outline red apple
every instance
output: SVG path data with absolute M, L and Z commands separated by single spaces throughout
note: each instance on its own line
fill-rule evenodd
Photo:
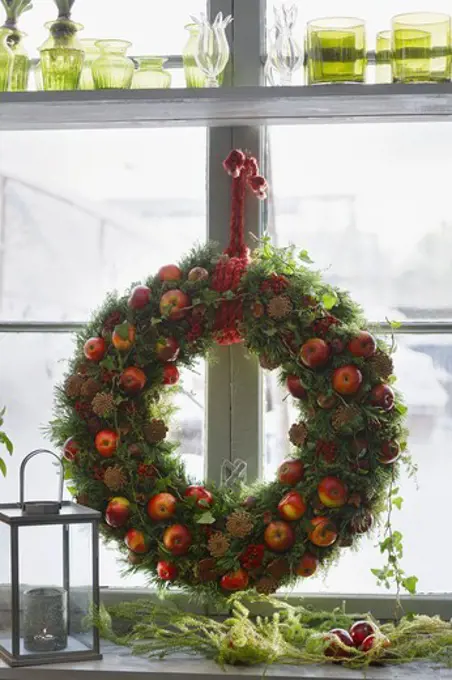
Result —
M 114 329 L 112 336 L 112 343 L 115 348 L 119 351 L 125 352 L 130 350 L 133 345 L 135 341 L 136 331 L 135 327 L 131 324 L 127 323 L 125 324 L 121 324 Z
M 163 543 L 166 549 L 174 555 L 179 556 L 186 555 L 192 542 L 191 534 L 189 530 L 185 525 L 175 524 L 166 529 L 163 536 Z
M 335 391 L 342 395 L 351 395 L 356 393 L 362 384 L 363 378 L 361 371 L 354 365 L 350 364 L 337 369 L 333 372 L 332 383 Z
M 389 647 L 391 644 L 390 640 L 385 636 L 378 632 L 377 632 L 368 636 L 362 643 L 359 648 L 362 652 L 366 653 L 378 645 L 382 645 L 383 649 Z
M 105 513 L 105 518 L 106 522 L 110 527 L 117 528 L 124 526 L 128 521 L 130 514 L 130 503 L 127 498 L 121 497 L 113 497 L 108 504 Z
M 165 520 L 173 516 L 176 510 L 177 502 L 176 498 L 172 494 L 163 492 L 155 495 L 148 501 L 147 508 L 147 515 L 156 521 Z
M 348 349 L 354 356 L 367 358 L 373 356 L 376 352 L 377 347 L 375 339 L 369 332 L 365 331 L 360 331 L 357 336 L 350 341 L 348 345 Z
M 305 553 L 305 554 L 301 559 L 296 569 L 296 575 L 303 577 L 309 577 L 313 575 L 316 571 L 319 563 L 318 559 L 313 555 L 309 553 Z
M 389 385 L 385 384 L 381 384 L 376 386 L 371 390 L 370 397 L 371 404 L 378 407 L 387 412 L 392 410 L 394 406 L 395 397 L 394 393 L 392 389 Z
M 377 630 L 376 625 L 371 622 L 362 620 L 354 623 L 351 627 L 349 631 L 350 635 L 351 636 L 356 647 L 360 647 L 364 641 L 367 637 L 374 634 Z
M 381 464 L 386 465 L 392 464 L 398 460 L 401 454 L 400 445 L 395 441 L 387 441 L 382 443 L 380 452 L 378 456 L 378 459 Z
M 297 491 L 291 491 L 282 498 L 278 505 L 278 510 L 281 517 L 286 520 L 291 521 L 295 521 L 301 518 L 306 511 L 307 507 L 303 498 Z
M 323 479 L 318 486 L 318 495 L 321 502 L 325 507 L 332 508 L 337 508 L 342 506 L 346 503 L 348 494 L 346 485 L 339 479 L 333 476 L 328 476 Z
M 118 441 L 118 435 L 115 431 L 106 429 L 101 431 L 96 435 L 95 440 L 95 446 L 100 455 L 106 458 L 112 457 L 117 449 Z
M 202 486 L 192 485 L 188 486 L 184 493 L 184 497 L 192 497 L 196 498 L 196 503 L 197 507 L 201 508 L 205 508 L 209 506 L 213 503 L 213 496 L 211 492 L 206 489 Z
M 130 296 L 128 300 L 128 307 L 135 310 L 142 309 L 148 305 L 150 300 L 151 294 L 151 290 L 148 286 L 140 285 L 135 287 L 132 291 Z
M 187 314 L 191 301 L 188 295 L 178 289 L 172 289 L 174 290 L 169 290 L 163 294 L 160 300 L 160 311 L 162 315 L 166 315 L 171 320 L 180 320 Z
M 300 359 L 304 365 L 310 368 L 316 368 L 324 366 L 328 362 L 330 355 L 330 349 L 328 344 L 320 338 L 312 338 L 303 344 L 300 351 Z
M 236 571 L 227 573 L 221 578 L 220 582 L 220 586 L 225 590 L 231 592 L 240 591 L 246 589 L 249 581 L 248 573 L 242 568 L 236 569 Z
M 337 629 L 339 628 L 330 630 L 325 636 L 325 639 L 331 642 L 325 651 L 325 655 L 328 657 L 341 658 L 347 658 L 353 655 L 354 643 L 349 633 L 344 629 Z M 351 649 L 343 649 L 338 642 L 340 641 L 343 645 Z
M 308 395 L 307 391 L 302 384 L 300 378 L 295 375 L 289 375 L 286 380 L 287 389 L 293 397 L 300 399 L 306 399 Z
M 69 437 L 65 442 L 63 446 L 63 457 L 69 462 L 74 462 L 80 450 L 80 446 L 76 440 L 73 437 Z
M 177 383 L 179 379 L 179 371 L 175 365 L 171 364 L 166 364 L 163 369 L 163 385 L 173 385 Z
M 182 272 L 180 268 L 176 265 L 171 264 L 169 265 L 165 265 L 160 268 L 158 272 L 158 277 L 161 282 L 167 281 L 179 281 L 182 277 Z
M 337 399 L 335 395 L 320 395 L 317 399 L 317 404 L 323 409 L 329 409 L 333 408 L 336 404 L 337 403 Z
M 308 535 L 309 540 L 315 545 L 319 547 L 329 547 L 336 541 L 338 534 L 336 526 L 332 520 L 327 517 L 316 517 L 311 520 L 311 529 Z
M 201 267 L 193 267 L 195 268 L 191 269 L 188 275 L 188 280 L 192 282 L 200 281 L 208 279 L 209 275 L 209 273 L 205 268 Z
M 272 521 L 267 526 L 264 533 L 264 541 L 269 548 L 275 552 L 284 552 L 291 548 L 295 540 L 295 535 L 291 526 L 286 521 Z
M 178 574 L 178 570 L 177 566 L 167 561 L 159 561 L 157 564 L 157 574 L 160 579 L 166 581 L 172 581 L 176 579 Z
M 145 537 L 144 533 L 136 529 L 131 528 L 126 534 L 125 538 L 125 542 L 129 550 L 135 553 L 142 554 L 147 553 L 150 547 L 149 540 Z
M 105 340 L 101 337 L 94 337 L 87 340 L 84 345 L 84 355 L 88 360 L 97 362 L 101 360 L 104 356 L 107 348 Z
M 179 354 L 180 348 L 179 342 L 175 338 L 171 337 L 163 337 L 158 340 L 155 347 L 157 356 L 160 361 L 165 362 L 172 362 L 176 360 Z
M 146 376 L 142 370 L 136 367 L 132 366 L 125 369 L 121 374 L 119 378 L 119 383 L 121 387 L 126 393 L 131 394 L 136 394 L 141 391 L 144 387 L 146 383 Z
M 294 486 L 303 479 L 304 475 L 304 465 L 302 461 L 297 459 L 289 460 L 282 463 L 278 470 L 278 480 L 281 484 L 286 485 Z

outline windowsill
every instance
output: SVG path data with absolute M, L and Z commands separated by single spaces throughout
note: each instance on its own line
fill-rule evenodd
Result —
M 305 680 L 433 680 L 439 676 L 443 680 L 452 680 L 452 669 L 439 669 L 428 664 L 415 664 L 368 669 L 364 671 L 353 670 L 334 665 L 296 666 L 274 665 L 267 669 L 262 665 L 249 668 L 229 666 L 224 670 L 212 661 L 179 655 L 163 660 L 150 661 L 142 657 L 133 657 L 127 650 L 109 645 L 103 649 L 104 658 L 100 661 L 11 669 L 0 662 L 0 680 L 107 680 L 120 676 L 122 680 L 138 680 L 142 678 L 147 680 L 164 675 L 178 676 L 183 680 L 197 680 L 201 677 L 221 680 L 227 675 L 228 680 L 244 678 L 248 680 L 261 680 L 265 671 L 266 676 L 273 677 L 279 680 L 294 680 L 299 678 Z

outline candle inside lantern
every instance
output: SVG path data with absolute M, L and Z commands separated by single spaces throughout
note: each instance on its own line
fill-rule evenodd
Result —
M 24 595 L 24 645 L 26 650 L 33 653 L 51 652 L 60 651 L 67 647 L 67 592 L 61 588 L 38 588 L 27 591 Z
M 364 22 L 359 19 L 349 18 L 343 18 L 329 19 L 325 18 L 312 21 L 308 24 L 307 42 L 309 83 L 364 82 L 366 61 L 365 30 Z

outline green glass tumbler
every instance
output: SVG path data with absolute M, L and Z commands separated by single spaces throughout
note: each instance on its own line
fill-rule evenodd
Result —
M 100 50 L 100 56 L 92 63 L 92 72 L 94 83 L 96 89 L 130 89 L 131 87 L 135 68 L 133 61 L 125 55 L 132 43 L 124 40 L 113 40 L 97 40 L 96 45 Z
M 391 31 L 388 30 L 377 33 L 376 44 L 376 84 L 383 84 L 392 83 L 393 79 L 392 70 L 391 41 Z
M 187 42 L 183 49 L 183 61 L 186 84 L 187 88 L 205 88 L 206 77 L 199 68 L 196 61 L 195 54 L 197 53 L 199 36 L 199 25 L 194 23 L 185 26 L 185 28 L 189 33 L 189 37 Z
M 150 89 L 159 88 L 166 89 L 170 87 L 172 78 L 171 73 L 163 68 L 164 65 L 167 61 L 167 59 L 151 56 L 145 56 L 133 59 L 137 64 L 137 68 L 133 74 L 132 89 Z
M 41 65 L 44 91 L 77 90 L 84 62 L 84 54 L 82 46 L 77 36 L 77 32 L 83 29 L 83 26 L 66 19 L 59 19 L 46 25 L 50 32 L 49 38 L 40 48 Z
M 14 56 L 10 46 L 9 45 L 9 39 L 12 33 L 11 29 L 5 28 L 0 28 L 0 92 L 5 92 L 9 89 L 12 76 L 12 72 L 14 60 Z
M 23 43 L 26 34 L 14 29 L 8 39 L 8 44 L 13 53 L 13 64 L 9 87 L 9 91 L 16 92 L 23 91 L 27 91 L 30 71 L 30 60 Z
M 310 84 L 355 82 L 360 83 L 365 81 L 366 59 L 366 34 L 364 21 L 358 18 L 341 17 L 343 18 L 321 18 L 309 22 L 307 32 L 308 72 Z
M 94 90 L 95 88 L 92 72 L 92 65 L 96 59 L 100 56 L 100 50 L 97 46 L 98 39 L 83 39 L 80 40 L 85 56 L 83 67 L 80 78 L 79 85 L 79 90 Z
M 450 80 L 451 72 L 451 18 L 448 14 L 416 12 L 414 13 L 397 15 L 392 20 L 392 42 L 393 76 L 395 82 L 442 82 Z

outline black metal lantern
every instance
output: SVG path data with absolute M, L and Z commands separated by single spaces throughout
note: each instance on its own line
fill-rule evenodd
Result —
M 10 605 L 6 614 L 0 611 L 0 657 L 12 666 L 21 666 L 84 660 L 100 659 L 98 629 L 87 622 L 92 611 L 97 611 L 99 603 L 98 549 L 100 512 L 62 499 L 63 491 L 63 467 L 60 458 L 50 451 L 40 449 L 30 453 L 22 462 L 20 470 L 20 503 L 0 504 L 0 537 L 2 582 L 8 573 L 7 594 Z M 49 454 L 57 460 L 60 472 L 58 501 L 25 501 L 24 494 L 25 470 L 27 464 L 32 458 L 41 453 Z

